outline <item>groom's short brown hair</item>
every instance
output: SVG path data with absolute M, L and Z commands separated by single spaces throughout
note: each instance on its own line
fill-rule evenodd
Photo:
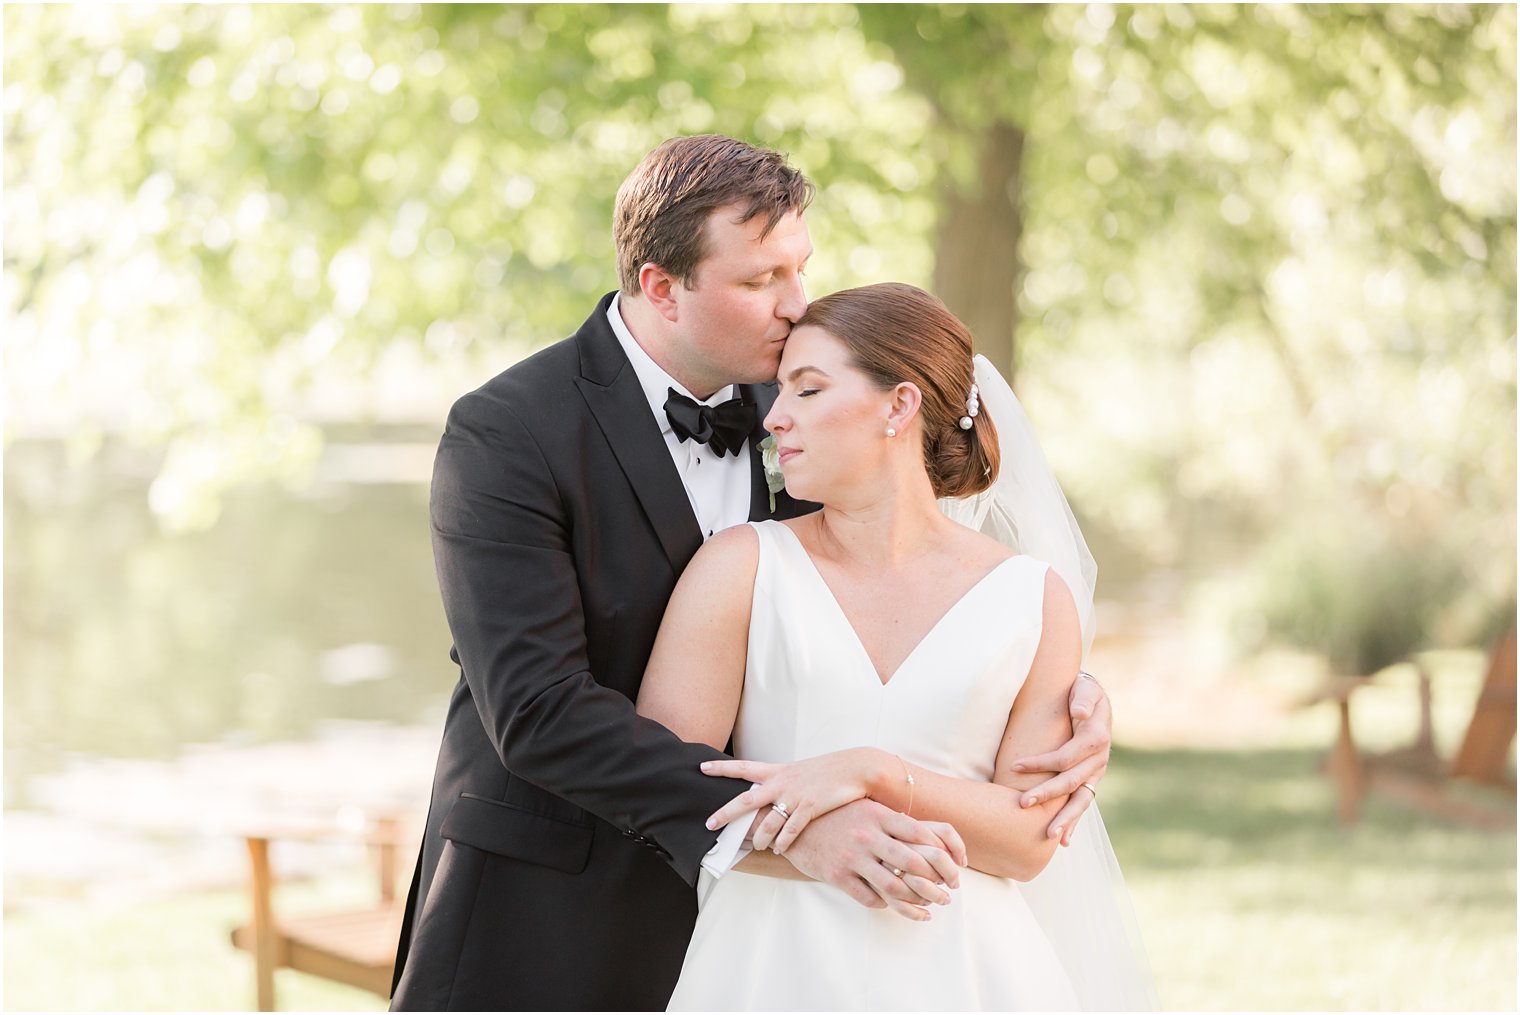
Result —
M 814 185 L 787 163 L 784 154 L 721 135 L 698 135 L 668 139 L 648 154 L 623 182 L 615 198 L 613 233 L 622 293 L 631 297 L 639 292 L 639 272 L 645 263 L 655 263 L 690 287 L 704 254 L 707 219 L 715 209 L 735 204 L 743 209 L 739 222 L 765 215 L 765 236 L 786 213 L 802 213 L 814 195 Z

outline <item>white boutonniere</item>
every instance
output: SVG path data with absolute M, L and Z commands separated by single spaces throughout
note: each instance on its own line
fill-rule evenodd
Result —
M 770 511 L 774 513 L 776 509 L 776 493 L 784 489 L 785 481 L 779 465 L 779 452 L 776 446 L 774 435 L 768 435 L 758 446 L 761 453 L 762 465 L 769 494 Z

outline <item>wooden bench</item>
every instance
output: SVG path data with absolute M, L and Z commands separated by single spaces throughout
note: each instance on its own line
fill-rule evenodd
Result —
M 379 887 L 376 905 L 348 911 L 314 915 L 276 916 L 272 901 L 275 879 L 270 861 L 270 845 L 273 840 L 326 838 L 357 833 L 310 827 L 264 828 L 244 835 L 250 862 L 251 923 L 231 931 L 232 945 L 254 955 L 258 1011 L 275 1011 L 274 970 L 288 968 L 353 986 L 388 998 L 405 901 L 396 896 L 397 862 L 416 843 L 402 844 L 402 823 L 392 816 L 375 820 L 363 832 L 377 859 Z
M 1372 788 L 1455 821 L 1486 827 L 1512 827 L 1515 816 L 1475 804 L 1449 793 L 1448 779 L 1463 779 L 1516 792 L 1507 770 L 1508 755 L 1516 734 L 1516 631 L 1511 627 L 1491 652 L 1485 679 L 1461 746 L 1449 766 L 1436 752 L 1433 737 L 1431 680 L 1425 669 L 1419 668 L 1419 726 L 1413 742 L 1402 749 L 1373 755 L 1358 748 L 1352 723 L 1351 701 L 1357 690 L 1372 682 L 1368 677 L 1334 677 L 1306 703 L 1334 701 L 1339 709 L 1339 724 L 1335 741 L 1324 764 L 1336 788 L 1338 820 L 1347 827 L 1358 821 L 1362 798 Z

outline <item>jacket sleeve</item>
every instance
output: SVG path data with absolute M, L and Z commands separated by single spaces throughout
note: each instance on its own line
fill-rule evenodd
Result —
M 541 449 L 511 407 L 480 390 L 462 398 L 452 409 L 435 462 L 430 504 L 433 549 L 445 612 L 462 670 L 486 732 L 508 771 L 647 841 L 692 885 L 702 858 L 718 837 L 704 826 L 705 817 L 747 787 L 741 782 L 702 776 L 699 763 L 724 756 L 705 745 L 683 742 L 663 726 L 639 715 L 627 696 L 597 683 L 590 672 L 582 601 L 570 545 L 566 510 Z

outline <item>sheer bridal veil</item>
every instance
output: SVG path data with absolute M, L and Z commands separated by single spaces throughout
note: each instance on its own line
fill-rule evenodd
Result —
M 1152 1010 L 1158 1006 L 1153 980 L 1125 884 L 1095 801 L 1082 816 L 1069 847 L 1059 848 L 1043 873 L 1019 887 L 1066 969 L 1083 1010 Z M 974 365 L 981 406 L 996 424 L 1001 462 L 997 481 L 990 489 L 967 498 L 940 500 L 945 515 L 1053 568 L 1071 589 L 1081 621 L 1084 661 L 1092 643 L 1095 626 L 1093 598 L 1097 568 L 1069 506 L 1045 458 L 1026 414 L 1007 382 L 984 356 L 976 355 Z

